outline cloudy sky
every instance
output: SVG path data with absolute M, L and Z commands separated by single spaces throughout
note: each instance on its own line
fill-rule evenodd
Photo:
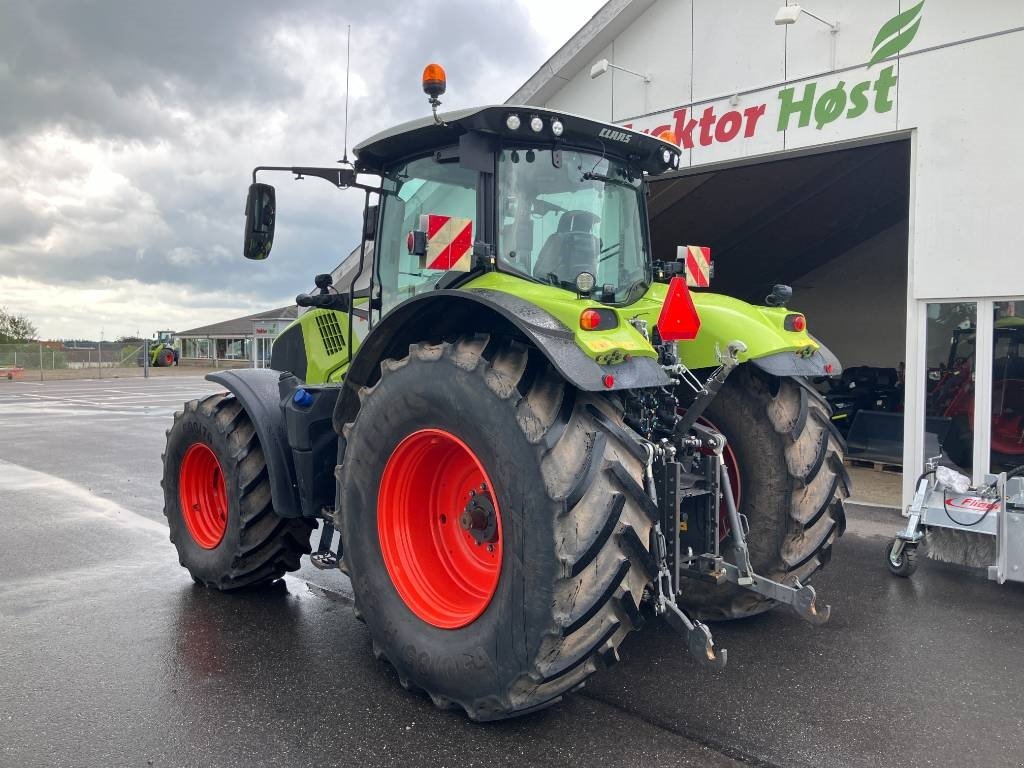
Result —
M 446 67 L 449 87 L 444 109 L 503 101 L 603 5 L 603 0 L 385 0 L 219 1 L 100 0 L 85 2 L 0 0 L 0 304 L 32 318 L 44 338 L 108 338 L 166 328 L 179 330 L 290 303 L 316 272 L 329 270 L 354 245 L 362 202 L 359 192 L 338 192 L 320 180 L 293 181 L 278 175 L 278 224 L 274 253 L 267 262 L 247 262 L 240 255 L 245 194 L 252 165 L 328 165 L 342 157 L 346 25 L 352 24 L 349 146 L 389 125 L 429 113 L 418 80 L 425 62 L 438 61 Z

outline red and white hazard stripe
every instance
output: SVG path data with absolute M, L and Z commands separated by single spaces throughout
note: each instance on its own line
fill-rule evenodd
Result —
M 711 270 L 711 247 L 687 245 L 688 246 L 678 246 L 676 259 L 685 260 L 685 270 L 687 286 L 705 288 L 710 286 Z
M 424 214 L 421 218 L 421 229 L 427 232 L 427 250 L 424 262 L 425 269 L 444 270 L 468 271 L 470 267 L 470 258 L 472 247 L 472 219 L 433 214 Z

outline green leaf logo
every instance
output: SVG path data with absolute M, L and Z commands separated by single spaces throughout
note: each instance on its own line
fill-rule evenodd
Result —
M 880 29 L 873 43 L 872 54 L 868 67 L 899 52 L 910 44 L 916 35 L 920 24 L 920 15 L 925 0 L 890 19 Z

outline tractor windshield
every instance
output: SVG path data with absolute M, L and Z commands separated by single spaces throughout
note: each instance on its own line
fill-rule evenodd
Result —
M 576 276 L 587 271 L 596 277 L 595 297 L 610 303 L 627 304 L 637 300 L 652 282 L 640 201 L 642 186 L 640 176 L 618 160 L 578 151 L 523 148 L 504 148 L 499 159 L 499 226 L 498 249 L 500 266 L 537 281 L 576 291 Z

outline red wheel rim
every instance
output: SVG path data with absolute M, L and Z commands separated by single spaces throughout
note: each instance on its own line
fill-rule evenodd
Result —
M 213 549 L 222 541 L 227 526 L 228 504 L 224 476 L 219 462 L 213 450 L 204 443 L 194 443 L 187 450 L 181 464 L 179 476 L 179 497 L 184 520 L 189 533 L 198 545 L 205 549 Z
M 469 625 L 485 611 L 496 590 L 502 565 L 502 522 L 492 483 L 475 453 L 460 439 L 441 429 L 422 429 L 404 438 L 389 458 L 381 478 L 377 513 L 378 533 L 383 560 L 395 588 L 407 607 L 424 622 L 440 628 L 453 629 Z

